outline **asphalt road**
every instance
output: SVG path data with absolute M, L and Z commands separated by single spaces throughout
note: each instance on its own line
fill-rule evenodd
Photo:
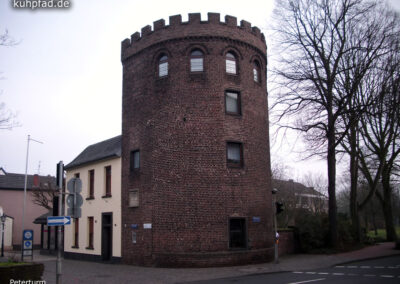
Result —
M 216 283 L 221 284 L 243 283 L 250 284 L 266 283 L 283 284 L 338 284 L 357 284 L 396 283 L 400 283 L 400 256 L 389 257 L 372 260 L 350 263 L 325 269 L 309 270 L 301 270 L 281 273 L 261 274 L 204 281 L 187 282 L 191 284 L 200 283 L 204 284 L 207 283 L 212 284 Z

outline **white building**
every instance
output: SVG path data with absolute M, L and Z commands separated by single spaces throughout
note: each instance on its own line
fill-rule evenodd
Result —
M 73 219 L 71 225 L 65 226 L 64 243 L 64 258 L 83 259 L 97 261 L 106 261 L 119 262 L 121 258 L 121 136 L 118 136 L 89 146 L 70 163 L 65 166 L 66 174 L 66 182 L 75 177 L 81 178 L 82 184 L 82 190 L 83 204 L 81 208 L 82 213 L 81 218 Z

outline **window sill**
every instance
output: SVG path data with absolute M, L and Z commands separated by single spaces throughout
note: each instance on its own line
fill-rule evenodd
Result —
M 111 198 L 113 196 L 111 195 L 106 195 L 102 196 L 102 198 Z
M 75 249 L 79 249 L 79 246 L 71 246 L 71 248 Z
M 227 112 L 228 111 L 224 112 L 227 114 L 225 115 L 228 115 L 236 117 L 240 117 L 241 119 L 242 115 L 241 113 Z
M 86 200 L 94 200 L 96 198 L 92 197 L 87 197 Z
M 228 168 L 232 168 L 241 169 L 243 168 L 243 165 L 240 163 L 232 163 L 228 162 L 227 165 Z
M 86 250 L 94 250 L 94 247 L 86 247 Z

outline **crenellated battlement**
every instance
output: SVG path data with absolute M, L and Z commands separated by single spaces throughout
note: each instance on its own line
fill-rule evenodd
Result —
M 240 25 L 237 24 L 237 18 L 226 14 L 224 22 L 220 21 L 220 13 L 208 13 L 208 19 L 202 22 L 200 13 L 188 13 L 188 22 L 183 22 L 181 15 L 169 16 L 169 25 L 165 25 L 165 20 L 161 19 L 153 22 L 153 26 L 148 25 L 142 28 L 140 33 L 136 32 L 132 34 L 130 39 L 128 38 L 122 41 L 122 59 L 126 58 L 142 49 L 147 47 L 157 42 L 168 40 L 173 38 L 188 37 L 192 36 L 196 37 L 203 36 L 229 37 L 233 39 L 244 41 L 261 49 L 265 44 L 265 37 L 258 27 L 252 27 L 250 22 L 243 20 L 240 21 Z

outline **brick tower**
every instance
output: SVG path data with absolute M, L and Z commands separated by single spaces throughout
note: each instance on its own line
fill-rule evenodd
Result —
M 164 20 L 155 21 L 153 27 L 147 26 L 122 42 L 123 86 L 122 153 L 122 258 L 125 263 L 166 266 L 202 266 L 239 264 L 269 260 L 273 254 L 270 165 L 266 77 L 266 45 L 264 36 L 257 27 L 251 27 L 250 22 L 242 21 L 238 27 L 236 17 L 226 16 L 224 22 L 220 22 L 220 14 L 208 13 L 208 21 L 202 21 L 200 14 L 189 14 L 189 22 L 182 22 L 181 15 L 171 16 L 167 26 Z

